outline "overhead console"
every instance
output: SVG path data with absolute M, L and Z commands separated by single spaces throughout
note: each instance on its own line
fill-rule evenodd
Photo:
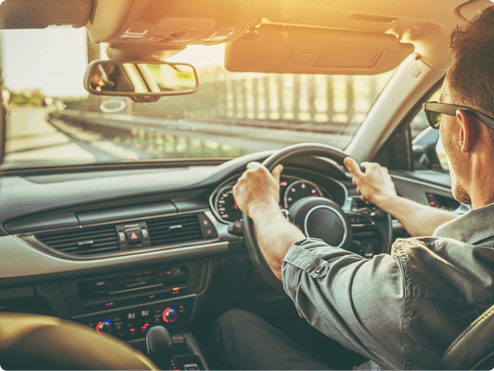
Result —
M 200 44 L 209 45 L 230 41 L 246 33 L 256 22 L 266 0 L 142 0 L 126 1 L 128 8 L 125 14 L 114 14 L 114 0 L 98 0 L 95 4 L 90 21 L 87 25 L 89 34 L 94 42 L 110 42 L 110 50 L 123 50 L 129 53 L 135 53 L 136 44 L 140 44 L 138 52 L 151 49 L 179 51 L 191 44 Z M 110 18 L 112 27 L 108 27 Z

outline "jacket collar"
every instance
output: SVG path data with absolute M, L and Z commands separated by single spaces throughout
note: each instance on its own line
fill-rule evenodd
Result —
M 470 244 L 475 244 L 489 238 L 494 237 L 494 203 L 470 211 L 457 218 L 438 227 L 432 236 L 450 238 Z

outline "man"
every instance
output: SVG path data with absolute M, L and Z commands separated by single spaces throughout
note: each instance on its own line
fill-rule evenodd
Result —
M 322 333 L 370 359 L 364 367 L 390 369 L 439 369 L 442 356 L 449 345 L 469 324 L 494 303 L 494 181 L 494 67 L 494 6 L 486 9 L 465 27 L 456 29 L 451 35 L 451 46 L 455 54 L 455 60 L 445 79 L 440 99 L 441 104 L 432 103 L 425 106 L 431 126 L 439 126 L 441 138 L 450 164 L 453 194 L 458 201 L 471 204 L 473 210 L 459 218 L 447 212 L 423 206 L 397 196 L 387 170 L 376 164 L 365 164 L 366 173 L 362 173 L 352 159 L 346 158 L 345 163 L 363 200 L 374 204 L 398 218 L 413 236 L 433 236 L 396 240 L 391 255 L 381 254 L 369 260 L 350 252 L 329 246 L 317 239 L 306 239 L 300 230 L 285 220 L 278 208 L 278 186 L 282 166 L 276 167 L 271 174 L 259 164 L 251 163 L 234 188 L 234 195 L 238 205 L 255 223 L 262 252 L 301 316 Z M 233 368 L 265 368 L 319 369 L 329 367 L 312 358 L 285 337 L 253 315 L 237 311 L 226 314 L 220 319 L 214 335 L 219 357 Z M 255 338 L 245 335 L 264 330 L 263 336 Z M 432 121 L 439 113 L 443 114 L 439 122 Z M 243 333 L 236 331 L 241 326 Z

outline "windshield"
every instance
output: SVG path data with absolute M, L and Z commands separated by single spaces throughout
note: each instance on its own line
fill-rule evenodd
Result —
M 192 63 L 197 69 L 200 83 L 197 93 L 189 95 L 165 97 L 154 103 L 136 103 L 128 98 L 89 95 L 83 88 L 83 77 L 88 62 L 97 59 L 107 59 L 104 46 L 93 44 L 88 38 L 84 28 L 58 27 L 53 26 L 43 30 L 0 30 L 3 77 L 3 97 L 8 103 L 10 112 L 7 121 L 7 154 L 3 167 L 18 167 L 179 158 L 233 157 L 253 152 L 275 149 L 302 142 L 317 142 L 329 144 L 342 149 L 348 145 L 376 99 L 392 75 L 392 71 L 384 74 L 372 76 L 346 76 L 230 73 L 223 68 L 224 45 L 210 46 L 190 46 L 167 61 Z

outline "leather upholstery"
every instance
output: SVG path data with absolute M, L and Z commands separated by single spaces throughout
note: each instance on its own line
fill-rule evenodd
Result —
M 127 344 L 109 335 L 100 335 L 88 327 L 72 322 L 46 316 L 26 314 L 0 313 L 0 365 L 3 369 L 42 370 L 50 369 L 55 370 L 101 370 L 105 369 L 132 370 L 159 370 L 156 366 L 145 356 Z
M 461 333 L 445 352 L 443 360 L 443 369 L 452 370 L 492 370 L 494 367 L 494 306 L 492 306 L 473 322 L 466 330 Z

